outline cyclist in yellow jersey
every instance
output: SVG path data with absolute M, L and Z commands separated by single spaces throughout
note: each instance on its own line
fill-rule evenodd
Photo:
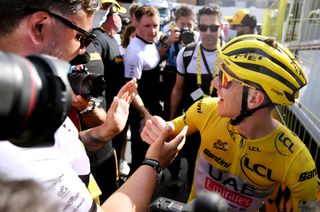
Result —
M 220 72 L 213 80 L 213 84 L 217 90 L 218 98 L 205 98 L 193 104 L 184 115 L 169 122 L 175 132 L 179 132 L 183 126 L 188 125 L 188 135 L 200 130 L 201 142 L 197 157 L 194 179 L 189 201 L 193 200 L 199 190 L 207 190 L 219 193 L 228 202 L 230 211 L 257 211 L 265 203 L 267 211 L 298 211 L 299 201 L 315 199 L 317 190 L 317 172 L 315 164 L 308 150 L 298 137 L 285 126 L 272 118 L 272 109 L 277 105 L 292 105 L 299 94 L 299 90 L 308 83 L 299 64 L 291 52 L 273 39 L 257 35 L 244 35 L 233 39 L 222 48 L 219 55 L 220 63 Z M 142 133 L 143 140 L 151 144 L 158 136 L 166 122 L 159 117 L 153 117 L 147 124 Z M 283 187 L 282 194 L 277 190 Z

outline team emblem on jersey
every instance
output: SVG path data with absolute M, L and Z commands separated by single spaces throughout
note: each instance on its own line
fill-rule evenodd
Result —
M 240 159 L 241 167 L 241 168 L 243 172 L 250 181 L 255 182 L 251 179 L 253 176 L 253 174 L 269 180 L 275 182 L 277 181 L 273 179 L 273 173 L 272 175 L 273 170 L 269 168 L 262 164 L 257 163 L 250 161 L 250 157 L 249 159 L 246 155 Z
M 202 99 L 198 101 L 197 104 L 197 111 L 198 113 L 202 113 Z
M 317 171 L 316 169 L 312 169 L 314 170 L 304 172 L 300 174 L 298 182 L 301 182 L 312 178 L 316 176 L 317 176 Z
M 219 140 L 215 142 L 214 141 L 213 148 L 215 148 L 223 151 L 227 151 L 229 148 L 228 143 L 220 140 Z
M 294 152 L 293 151 L 294 144 L 290 139 L 290 138 L 286 136 L 284 132 L 282 132 L 277 135 L 275 140 L 274 143 L 275 147 L 280 154 L 286 156 Z
M 204 155 L 205 155 L 210 158 L 214 160 L 214 161 L 220 165 L 225 168 L 228 168 L 231 164 L 231 163 L 226 161 L 222 158 L 216 155 L 208 149 L 206 149 L 203 151 Z
M 227 127 L 228 132 L 232 140 L 236 143 L 237 141 L 241 143 L 242 142 L 243 138 L 238 132 L 234 132 L 232 129 L 232 124 L 231 126 L 230 122 L 228 122 Z M 241 145 L 243 144 L 239 144 Z

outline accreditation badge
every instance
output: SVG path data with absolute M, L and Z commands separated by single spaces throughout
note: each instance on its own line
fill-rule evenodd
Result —
M 199 88 L 197 89 L 190 94 L 190 95 L 193 100 L 194 101 L 195 101 L 203 97 L 204 93 L 201 88 Z

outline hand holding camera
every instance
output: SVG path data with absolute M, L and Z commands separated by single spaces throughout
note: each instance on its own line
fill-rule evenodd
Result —
M 105 83 L 104 76 L 100 74 L 98 74 L 90 73 L 87 68 L 84 64 L 81 64 L 77 65 L 72 65 L 68 74 L 68 78 L 73 91 L 75 94 L 83 96 L 86 99 L 90 100 L 96 98 L 102 98 L 103 100 L 103 93 L 105 90 Z
M 193 31 L 189 28 L 185 27 L 181 29 L 178 28 L 174 26 L 172 26 L 170 31 L 166 33 L 163 34 L 160 39 L 162 46 L 166 48 L 175 42 L 181 43 L 180 44 L 183 46 L 185 46 L 195 41 L 195 35 Z
M 181 36 L 179 28 L 175 27 L 172 27 L 170 33 L 170 35 L 167 40 L 168 45 L 170 45 L 175 42 L 179 42 L 180 40 L 180 36 Z

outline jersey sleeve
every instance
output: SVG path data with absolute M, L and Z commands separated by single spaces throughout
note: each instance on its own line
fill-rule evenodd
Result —
M 209 119 L 213 117 L 211 113 L 216 113 L 217 105 L 217 98 L 206 97 L 196 102 L 187 110 L 186 114 L 179 117 L 173 120 L 173 123 L 175 127 L 175 131 L 176 133 L 180 132 L 185 125 L 189 126 L 188 127 L 188 134 L 191 134 L 204 128 L 208 122 Z
M 284 182 L 288 182 L 287 185 L 290 191 L 292 200 L 292 204 L 294 209 L 298 208 L 299 202 L 309 200 L 315 200 L 317 193 L 317 182 L 318 176 L 316 167 L 312 157 L 307 149 L 303 143 L 301 149 L 295 156 L 291 162 L 287 173 L 285 177 Z
M 292 158 L 286 162 L 283 168 L 286 172 L 282 180 L 282 184 L 277 184 L 273 193 L 265 203 L 266 211 L 299 211 L 299 205 L 301 201 L 314 200 L 316 199 L 317 191 L 317 180 L 318 176 L 315 164 L 308 150 L 303 143 L 299 141 L 294 143 L 295 146 L 299 144 L 299 147 Z M 292 136 L 290 139 L 294 139 Z

